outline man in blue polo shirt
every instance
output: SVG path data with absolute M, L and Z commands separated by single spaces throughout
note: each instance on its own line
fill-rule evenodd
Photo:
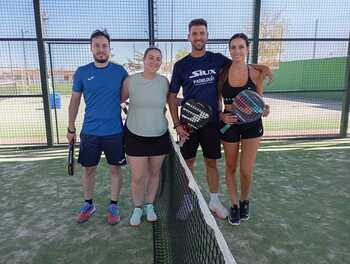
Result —
M 86 65 L 79 67 L 74 74 L 72 95 L 69 106 L 69 120 L 67 136 L 68 142 L 76 141 L 76 133 L 75 122 L 79 107 L 82 94 L 86 105 L 83 125 L 80 137 L 80 148 L 78 162 L 83 166 L 83 173 L 82 178 L 84 197 L 85 201 L 81 208 L 77 218 L 78 223 L 85 223 L 95 211 L 95 207 L 93 203 L 93 193 L 95 182 L 95 172 L 103 151 L 110 167 L 111 193 L 111 200 L 107 210 L 107 222 L 114 225 L 120 221 L 120 216 L 117 202 L 121 185 L 121 171 L 120 166 L 125 164 L 125 159 L 122 147 L 123 143 L 123 128 L 121 118 L 120 98 L 122 85 L 124 80 L 128 75 L 126 71 L 122 66 L 109 61 L 110 53 L 110 35 L 105 31 L 97 30 L 90 36 L 90 45 L 94 61 Z
M 218 127 L 218 118 L 219 104 L 217 92 L 217 81 L 220 69 L 226 64 L 232 61 L 220 53 L 215 53 L 206 51 L 206 44 L 208 39 L 207 22 L 203 19 L 194 19 L 189 23 L 188 30 L 188 39 L 191 43 L 192 48 L 191 53 L 175 63 L 170 85 L 169 106 L 174 126 L 179 137 L 186 140 L 181 148 L 181 152 L 190 170 L 193 171 L 197 150 L 200 144 L 203 152 L 210 195 L 209 209 L 219 218 L 224 219 L 228 216 L 228 211 L 221 203 L 218 196 L 219 188 L 219 178 L 216 159 L 221 158 L 221 149 L 219 132 Z M 177 101 L 177 95 L 181 87 L 183 92 L 184 102 L 192 98 L 211 106 L 213 114 L 213 119 L 204 127 L 189 134 L 179 120 Z M 264 71 L 268 75 L 272 74 L 268 67 L 261 65 L 253 65 L 257 70 Z

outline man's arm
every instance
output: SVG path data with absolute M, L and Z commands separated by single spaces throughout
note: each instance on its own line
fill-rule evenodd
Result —
M 174 128 L 179 136 L 180 138 L 184 138 L 187 139 L 189 135 L 189 134 L 184 128 L 182 125 L 181 121 L 179 119 L 177 99 L 177 93 L 174 93 L 170 92 L 168 96 L 168 101 L 170 113 L 173 121 L 174 127 Z
M 77 114 L 79 109 L 81 98 L 82 93 L 76 92 L 73 91 L 71 97 L 68 110 L 68 125 L 67 138 L 69 143 L 71 143 L 74 139 L 74 143 L 76 140 L 76 135 L 75 130 L 76 132 L 75 122 Z
M 263 79 L 268 78 L 268 83 L 271 84 L 274 79 L 274 77 L 272 71 L 268 66 L 260 64 L 252 64 L 251 66 L 258 71 L 262 73 L 264 77 Z
M 168 101 L 170 113 L 173 121 L 174 127 L 179 124 L 180 124 L 180 122 L 178 114 L 177 96 L 177 93 L 173 93 L 171 91 L 168 95 Z

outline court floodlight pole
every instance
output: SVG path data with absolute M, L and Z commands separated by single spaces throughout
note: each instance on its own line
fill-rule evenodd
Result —
M 40 4 L 40 0 L 33 0 L 33 3 L 35 19 L 36 34 L 37 38 L 38 55 L 40 71 L 40 74 L 42 93 L 44 109 L 45 122 L 46 132 L 47 143 L 48 147 L 52 147 L 53 145 L 52 127 L 51 120 L 51 116 L 49 104 L 48 88 L 47 77 L 47 71 L 46 64 L 45 49 L 42 31 L 41 19 Z
M 254 13 L 254 19 L 253 38 L 252 63 L 254 64 L 258 63 L 258 56 L 259 40 L 260 24 L 260 20 L 261 4 L 261 0 L 255 0 Z
M 343 103 L 341 116 L 340 131 L 340 137 L 346 138 L 347 134 L 348 125 L 349 117 L 350 97 L 350 35 L 349 33 L 348 48 L 346 60 L 345 82 L 344 85 L 344 98 Z

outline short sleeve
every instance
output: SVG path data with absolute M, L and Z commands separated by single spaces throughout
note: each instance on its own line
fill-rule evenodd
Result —
M 179 75 L 178 64 L 179 63 L 175 63 L 173 70 L 172 76 L 169 88 L 169 91 L 172 93 L 178 93 L 180 89 L 181 85 L 181 76 Z
M 230 59 L 224 55 L 220 53 L 219 52 L 220 56 L 220 59 L 222 64 L 221 67 L 226 65 L 232 62 L 231 59 Z
M 128 77 L 128 73 L 122 65 L 120 68 L 121 70 L 122 82 Z
M 78 68 L 75 72 L 73 78 L 73 85 L 72 90 L 75 92 L 80 92 L 80 94 L 83 90 L 83 82 L 81 76 L 80 69 Z

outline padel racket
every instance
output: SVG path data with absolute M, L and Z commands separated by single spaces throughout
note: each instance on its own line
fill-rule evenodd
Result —
M 234 99 L 233 104 L 233 109 L 228 111 L 238 119 L 234 124 L 239 124 L 250 123 L 255 121 L 262 117 L 265 105 L 263 98 L 255 92 L 251 90 L 244 90 L 238 94 Z M 219 130 L 223 135 L 231 126 L 231 124 L 227 124 Z
M 71 141 L 73 142 L 69 144 L 68 159 L 68 175 L 73 176 L 74 174 L 75 157 L 74 153 L 75 147 L 74 141 Z
M 212 117 L 212 112 L 211 107 L 198 101 L 194 99 L 188 99 L 183 105 L 181 109 L 180 116 L 180 121 L 186 124 L 190 127 L 194 129 L 198 129 L 203 127 L 204 126 L 209 122 Z

